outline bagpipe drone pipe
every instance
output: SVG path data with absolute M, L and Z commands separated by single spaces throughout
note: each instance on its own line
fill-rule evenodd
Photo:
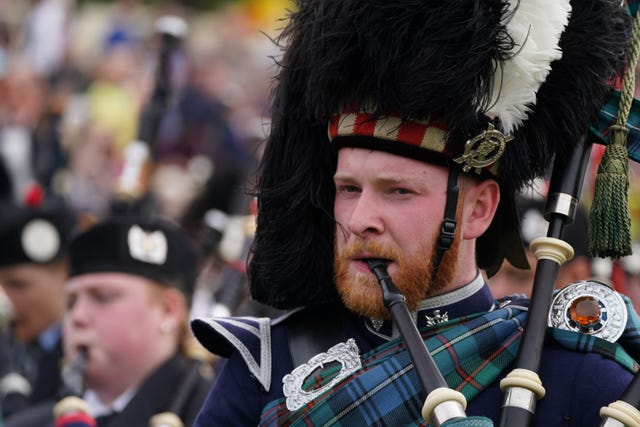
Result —
M 53 406 L 53 414 L 55 422 L 55 427 L 96 427 L 96 420 L 91 416 L 89 407 L 82 397 L 85 390 L 85 376 L 88 359 L 87 352 L 80 352 L 78 356 L 63 367 L 62 374 L 64 387 L 61 393 L 63 397 Z M 174 396 L 167 411 L 156 414 L 149 421 L 148 427 L 184 427 L 184 424 L 178 415 L 187 402 L 189 394 L 200 376 L 201 364 L 199 360 L 193 360 L 189 368 L 183 378 L 177 386 Z
M 194 296 L 194 303 L 193 311 L 194 315 L 221 316 L 240 315 L 262 317 L 276 317 L 284 312 L 251 300 L 249 296 L 249 286 L 246 265 L 255 232 L 256 210 L 256 201 L 253 197 L 248 203 L 247 214 L 229 214 L 219 209 L 215 208 L 206 211 L 204 215 L 204 251 L 208 256 L 211 268 L 202 268 L 204 272 L 208 270 L 215 271 L 211 280 L 201 280 Z
M 85 387 L 85 378 L 88 355 L 86 351 L 80 351 L 77 357 L 64 365 L 62 369 L 62 373 L 63 389 L 61 393 L 63 397 L 57 402 L 53 408 L 53 414 L 55 422 L 55 427 L 96 427 L 96 420 L 89 413 L 89 407 L 82 397 Z
M 137 139 L 129 143 L 124 149 L 122 166 L 115 185 L 111 209 L 115 213 L 119 213 L 144 210 L 145 202 L 148 202 L 148 182 L 152 171 L 154 154 L 161 122 L 166 112 L 171 97 L 172 79 L 172 59 L 174 52 L 178 49 L 187 30 L 187 23 L 179 16 L 167 15 L 157 20 L 155 27 L 159 40 L 158 56 L 153 87 L 149 101 L 143 109 L 139 122 Z
M 536 256 L 537 264 L 527 321 L 519 351 L 516 366 L 501 382 L 501 388 L 505 394 L 501 422 L 501 426 L 529 426 L 530 418 L 534 414 L 537 400 L 543 397 L 545 392 L 537 373 L 540 365 L 541 356 L 546 334 L 547 320 L 552 300 L 554 287 L 560 266 L 573 257 L 573 248 L 562 239 L 564 227 L 573 221 L 590 155 L 591 147 L 585 136 L 577 145 L 569 162 L 562 164 L 555 163 L 545 210 L 545 218 L 549 223 L 547 236 L 532 240 L 530 247 Z
M 423 342 L 406 303 L 405 298 L 393 283 L 386 269 L 386 264 L 383 260 L 373 259 L 368 261 L 368 266 L 379 282 L 382 289 L 383 301 L 400 333 L 408 351 L 423 388 L 427 394 L 421 413 L 423 418 L 435 427 L 467 426 L 486 427 L 493 426 L 492 420 L 482 417 L 467 417 L 464 411 L 466 407 L 466 399 L 463 394 L 448 387 L 446 382 Z
M 212 284 L 212 289 L 206 291 L 207 295 L 207 307 L 201 310 L 212 316 L 228 316 L 236 312 L 242 303 L 247 299 L 249 287 L 245 264 L 253 238 L 255 227 L 255 211 L 245 215 L 230 215 L 218 209 L 210 209 L 204 214 L 205 236 L 205 250 L 220 265 L 218 273 Z
M 130 143 L 125 149 L 123 165 L 117 181 L 111 208 L 113 215 L 132 213 L 143 216 L 156 214 L 159 209 L 150 200 L 149 179 L 153 171 L 155 154 L 162 120 L 167 113 L 171 98 L 179 95 L 173 94 L 175 54 L 180 48 L 188 29 L 187 24 L 183 18 L 173 15 L 167 15 L 157 19 L 155 28 L 160 41 L 153 89 L 148 103 L 141 114 L 138 132 L 138 138 Z M 197 349 L 187 348 L 184 351 L 189 360 L 189 365 L 181 381 L 175 385 L 175 392 L 167 410 L 150 417 L 148 427 L 184 427 L 185 423 L 179 416 L 188 403 L 189 396 L 200 380 L 205 365 L 209 363 Z
M 13 413 L 19 412 L 29 406 L 32 393 L 32 385 L 20 372 L 16 365 L 15 357 L 11 352 L 13 345 L 9 323 L 12 317 L 12 310 L 10 302 L 3 292 L 0 298 L 0 387 L 0 397 L 2 404 L 2 415 L 7 416 Z

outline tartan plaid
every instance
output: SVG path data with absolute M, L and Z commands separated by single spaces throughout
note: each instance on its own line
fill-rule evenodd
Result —
M 340 426 L 365 425 L 384 425 L 425 426 L 420 413 L 424 398 L 421 385 L 412 365 L 409 355 L 400 339 L 395 339 L 362 356 L 363 367 L 324 394 L 297 411 L 290 412 L 285 407 L 285 397 L 272 402 L 263 409 L 260 426 L 305 426 L 328 425 Z M 492 311 L 458 319 L 433 327 L 423 329 L 421 333 L 426 345 L 450 387 L 462 392 L 469 401 L 498 379 L 503 371 L 515 360 L 523 330 L 522 326 L 526 318 L 526 308 L 515 304 Z M 639 367 L 633 358 L 619 345 L 591 336 L 553 329 L 548 329 L 548 336 L 566 348 L 583 352 L 597 352 L 618 362 L 632 372 L 637 372 Z M 640 320 L 632 309 L 626 332 L 630 334 L 625 339 L 639 349 Z M 323 382 L 316 378 L 311 381 Z
M 596 135 L 605 144 L 609 144 L 610 127 L 616 123 L 620 98 L 620 92 L 612 89 L 612 93 L 606 104 L 598 114 L 597 121 L 589 130 Z M 628 130 L 627 139 L 627 150 L 630 159 L 640 163 L 640 99 L 634 98 L 632 105 L 626 124 Z
M 286 408 L 284 398 L 271 403 L 263 410 L 261 426 L 318 425 L 346 426 L 371 424 L 384 425 L 423 425 L 413 420 L 421 420 L 421 409 L 423 401 L 422 387 L 412 365 L 409 355 L 400 339 L 395 339 L 362 356 L 364 367 L 334 387 L 331 393 L 327 393 L 297 411 L 289 412 Z M 424 329 L 421 333 L 431 354 L 450 386 L 462 392 L 469 399 L 473 398 L 483 389 L 494 382 L 500 374 L 516 357 L 519 338 L 523 332 L 522 323 L 526 317 L 526 311 L 515 306 L 510 306 L 487 313 L 454 320 L 438 326 Z
M 565 348 L 585 353 L 590 352 L 595 352 L 615 360 L 630 371 L 636 373 L 640 367 L 632 357 L 619 344 L 610 342 L 591 335 L 581 334 L 577 334 L 571 331 L 555 329 L 550 329 L 548 332 L 552 334 L 553 339 Z
M 463 418 L 453 419 L 446 422 L 443 426 L 450 427 L 492 427 L 494 426 L 493 422 L 489 419 L 484 417 L 467 417 Z

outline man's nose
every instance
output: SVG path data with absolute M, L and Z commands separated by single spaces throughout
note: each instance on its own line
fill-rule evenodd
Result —
M 381 206 L 377 197 L 373 192 L 367 191 L 363 191 L 356 202 L 351 214 L 349 224 L 349 230 L 360 237 L 365 237 L 370 234 L 378 234 L 384 232 L 384 224 Z
M 66 315 L 74 323 L 84 323 L 91 314 L 91 310 L 88 298 L 79 297 L 73 302 L 72 306 L 68 307 Z

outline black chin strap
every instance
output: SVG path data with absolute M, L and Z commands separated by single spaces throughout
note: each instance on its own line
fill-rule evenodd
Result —
M 437 251 L 432 273 L 432 281 L 436 275 L 445 251 L 451 247 L 453 241 L 457 223 L 455 218 L 459 193 L 458 180 L 458 169 L 452 166 L 449 170 L 444 216 L 440 233 L 437 244 Z

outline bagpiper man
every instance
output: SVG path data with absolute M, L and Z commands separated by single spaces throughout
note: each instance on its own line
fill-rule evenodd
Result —
M 630 15 L 616 0 L 532 1 L 299 0 L 278 42 L 285 48 L 273 93 L 272 127 L 262 161 L 257 191 L 258 203 L 257 231 L 249 264 L 252 295 L 256 300 L 292 312 L 277 320 L 246 318 L 200 318 L 191 327 L 203 346 L 229 359 L 197 418 L 195 426 L 374 425 L 424 425 L 422 390 L 396 325 L 385 308 L 381 289 L 367 264 L 380 259 L 402 294 L 426 345 L 449 387 L 465 395 L 467 414 L 499 422 L 503 397 L 499 383 L 513 364 L 527 318 L 528 300 L 493 300 L 480 269 L 492 275 L 505 259 L 517 267 L 526 268 L 513 199 L 519 190 L 547 171 L 553 158 L 566 159 L 611 92 L 609 84 L 623 70 L 630 39 Z M 569 331 L 569 339 L 546 341 L 539 374 L 547 394 L 537 403 L 534 426 L 598 426 L 598 410 L 620 396 L 638 366 L 613 338 L 592 338 L 584 351 L 575 350 L 583 335 Z

